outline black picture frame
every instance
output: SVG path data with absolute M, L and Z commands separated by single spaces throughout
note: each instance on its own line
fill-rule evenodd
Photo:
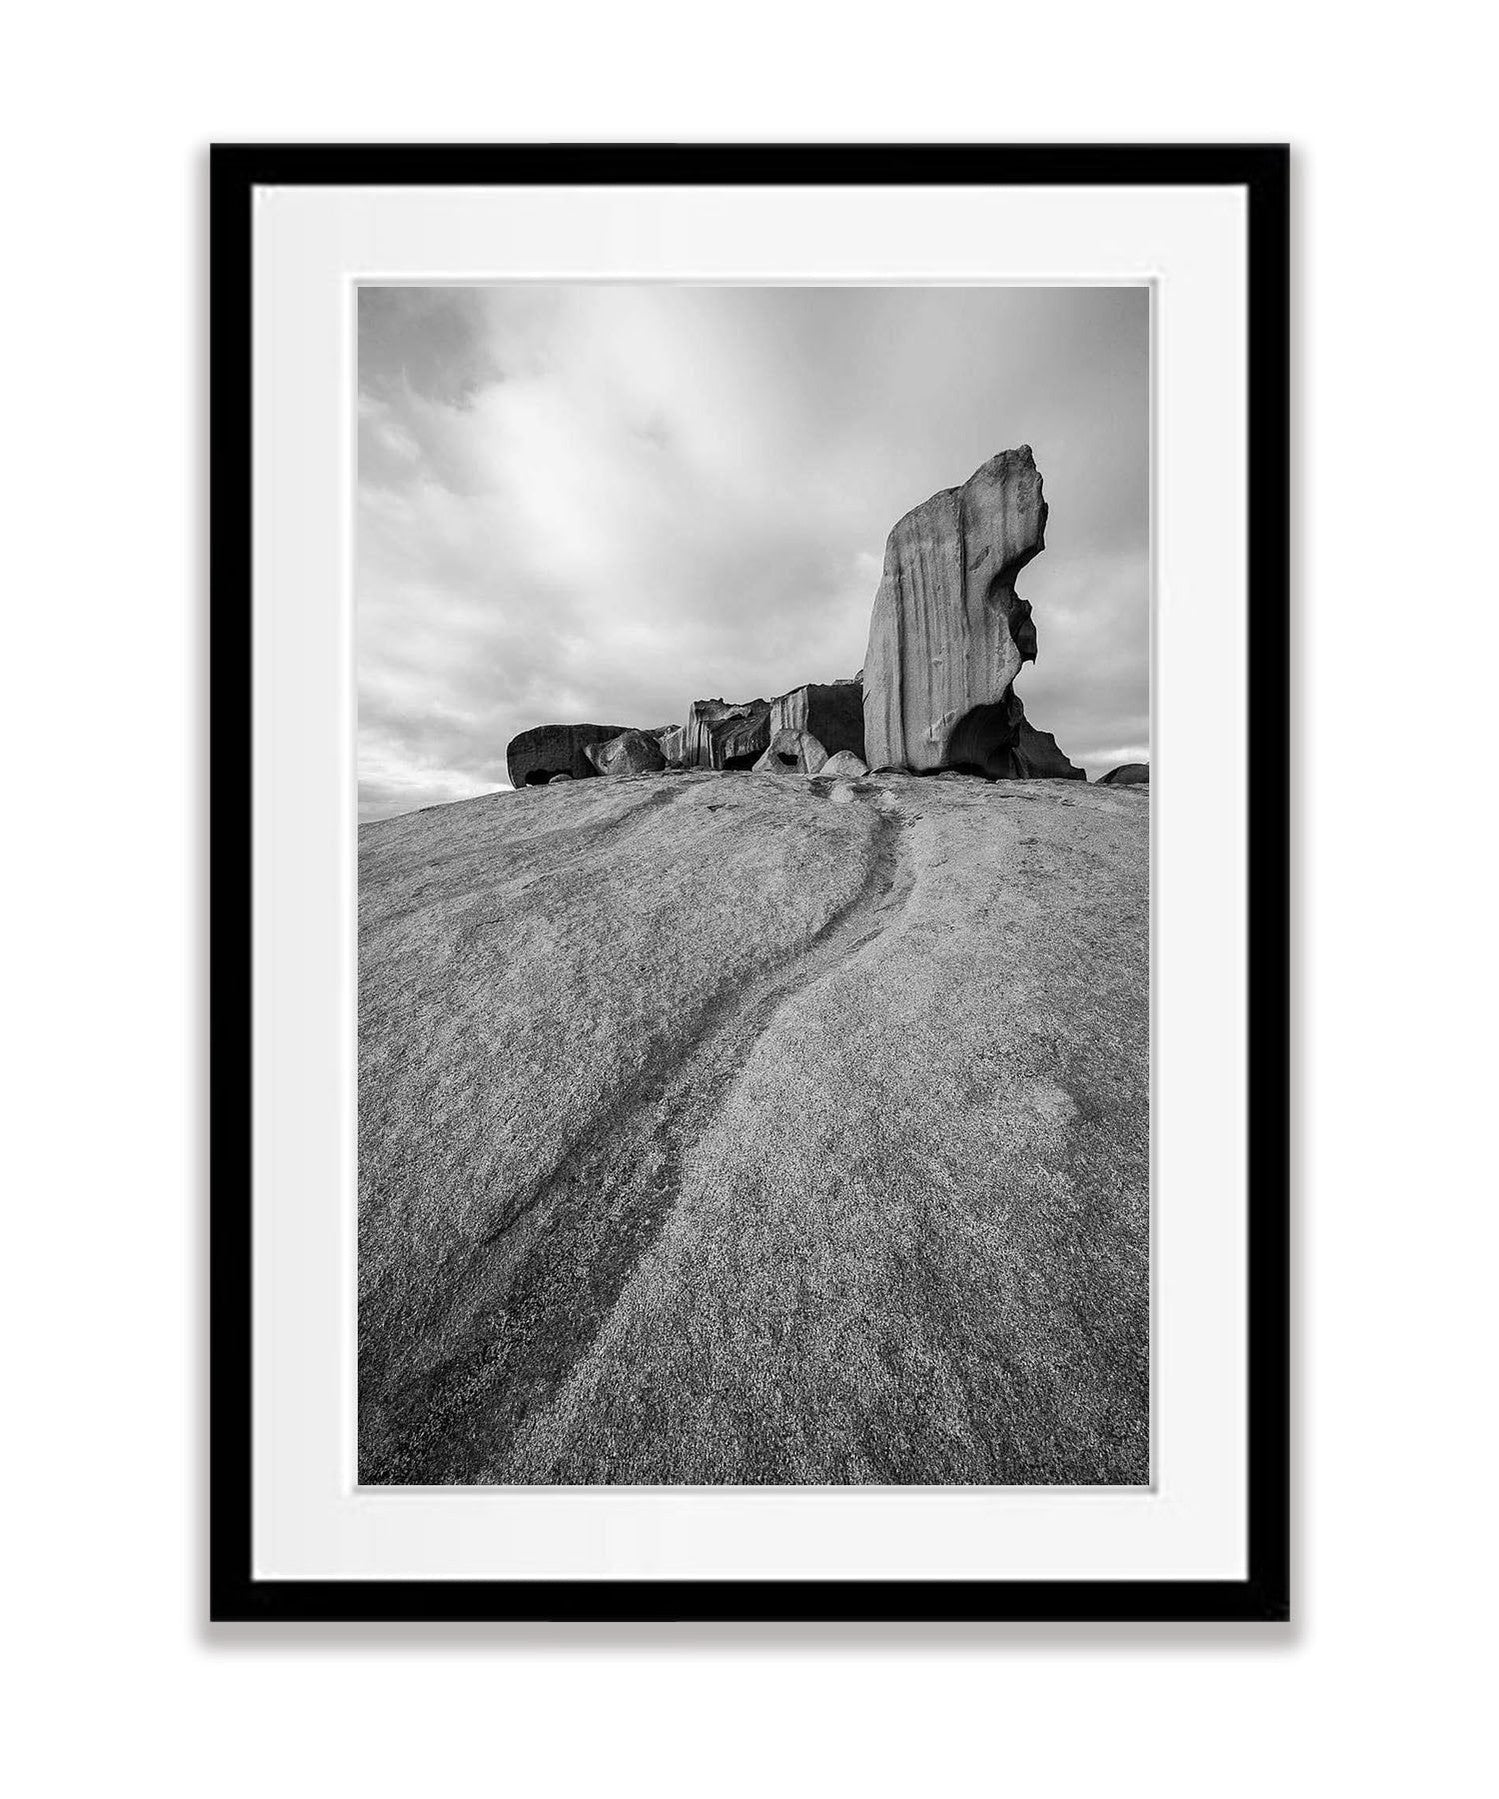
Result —
M 495 145 L 235 145 L 211 149 L 211 881 L 210 1616 L 213 1621 L 943 1622 L 976 1621 L 1283 1621 L 1289 1618 L 1289 679 L 1289 151 L 1285 145 Z M 716 1581 L 260 1580 L 252 1572 L 251 861 L 251 355 L 252 199 L 258 186 L 626 185 L 680 185 L 1150 185 L 1239 187 L 1247 194 L 1248 340 L 1247 579 L 1256 621 L 1247 645 L 1256 743 L 1248 799 L 1248 1033 L 1247 1576 L 1242 1580 Z

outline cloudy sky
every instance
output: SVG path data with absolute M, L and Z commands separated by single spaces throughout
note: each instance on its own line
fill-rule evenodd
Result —
M 725 288 L 517 285 L 486 288 L 366 288 L 360 293 L 357 575 L 361 818 L 376 818 L 505 786 L 507 740 L 536 723 L 583 721 L 649 726 L 682 721 L 693 698 L 743 699 L 853 674 L 861 667 L 886 534 L 900 515 L 1004 448 L 1031 443 L 1049 500 L 1048 547 L 1018 582 L 1034 609 L 1040 655 L 1015 684 L 1030 717 L 1093 775 L 1148 752 L 1148 301 L 1145 289 Z

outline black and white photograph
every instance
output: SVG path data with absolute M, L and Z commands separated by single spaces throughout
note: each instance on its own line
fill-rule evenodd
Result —
M 358 286 L 353 546 L 358 708 L 358 1480 L 367 1486 L 1145 1486 L 1151 1481 L 1151 286 L 819 286 L 577 282 Z
M 1493 695 L 1499 628 L 1482 531 L 1496 492 L 1492 70 L 1471 4 L 1384 15 L 1270 2 L 1240 28 L 1182 2 L 852 15 L 846 6 L 345 7 L 167 8 L 23 8 L 10 33 L 7 323 L 7 1269 L 7 1764 L 16 1793 L 97 1799 L 146 1769 L 153 1799 L 504 1794 L 519 1799 L 901 1799 L 1035 1791 L 1049 1799 L 1462 1799 L 1494 1785 L 1493 1093 L 1499 1087 Z M 1422 480 L 1416 573 L 1392 571 L 1394 468 Z M 1425 729 L 1392 745 L 1375 728 L 1396 665 Z

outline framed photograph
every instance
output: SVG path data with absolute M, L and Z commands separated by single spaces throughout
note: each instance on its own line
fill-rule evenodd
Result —
M 212 152 L 213 900 L 211 1610 L 214 1620 L 1283 1620 L 1288 1617 L 1288 155 L 1283 146 L 238 146 Z

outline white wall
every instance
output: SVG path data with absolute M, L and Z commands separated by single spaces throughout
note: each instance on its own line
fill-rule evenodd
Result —
M 1496 593 L 1489 542 L 1496 481 L 1492 56 L 1479 50 L 1476 8 L 1293 4 L 892 8 L 637 6 L 162 5 L 25 9 L 7 30 L 4 330 L 6 693 L 7 1113 L 6 1301 L 11 1751 L 34 1762 L 19 1791 L 173 1793 L 972 1790 L 1176 1794 L 1476 1791 L 1493 1685 L 1494 890 Z M 1298 1172 L 1297 1624 L 1290 1631 L 631 1631 L 305 1632 L 208 1634 L 201 1621 L 201 1019 L 204 145 L 211 137 L 1289 139 L 1297 146 L 1297 590 L 1301 1127 Z

